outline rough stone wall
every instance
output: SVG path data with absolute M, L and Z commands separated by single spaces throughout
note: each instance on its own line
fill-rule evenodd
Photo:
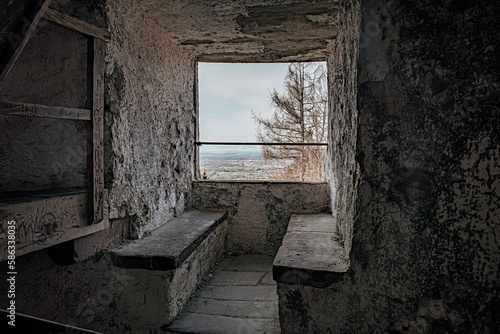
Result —
M 340 1 L 341 9 L 339 16 L 339 33 L 335 41 L 330 48 L 327 61 L 328 73 L 329 101 L 329 143 L 327 161 L 325 169 L 327 179 L 330 186 L 332 213 L 337 223 L 339 232 L 343 235 L 346 254 L 350 253 L 354 216 L 354 210 L 359 177 L 358 165 L 355 160 L 355 156 L 358 120 L 357 99 L 357 66 L 359 37 L 360 15 L 359 0 Z
M 302 307 L 305 315 L 292 314 L 290 324 L 284 333 L 297 333 L 297 327 L 304 326 L 304 332 L 341 332 L 466 333 L 498 333 L 500 326 L 500 254 L 499 191 L 500 125 L 498 119 L 500 92 L 498 47 L 500 43 L 496 28 L 500 23 L 499 7 L 488 1 L 424 1 L 416 2 L 363 0 L 359 68 L 359 125 L 356 152 L 361 171 L 358 208 L 359 217 L 355 222 L 350 258 L 351 268 L 344 281 L 325 289 L 317 290 L 290 285 L 280 292 L 284 305 Z M 310 296 L 324 296 L 321 302 Z M 328 318 L 321 313 L 320 309 L 327 310 Z
M 85 327 L 93 326 L 107 332 L 109 327 L 121 333 L 130 332 L 129 318 L 134 312 L 134 304 L 119 306 L 129 309 L 128 313 L 117 308 L 116 301 L 132 286 L 120 272 L 112 269 L 108 257 L 102 253 L 110 244 L 119 242 L 130 235 L 138 237 L 164 223 L 184 210 L 184 202 L 188 200 L 193 174 L 193 159 L 195 134 L 194 81 L 194 61 L 169 40 L 165 31 L 152 24 L 142 11 L 139 1 L 76 1 L 58 0 L 50 7 L 112 31 L 112 41 L 106 46 L 105 109 L 105 184 L 109 191 L 111 228 L 77 240 L 16 258 L 16 268 L 23 273 L 16 282 L 16 311 L 66 323 L 80 324 Z M 32 51 L 34 55 L 44 49 L 60 52 L 64 64 L 49 64 L 48 68 L 56 70 L 67 78 L 79 77 L 65 71 L 73 70 L 72 61 L 85 58 L 87 49 L 83 46 L 83 53 L 75 46 L 69 56 L 60 44 L 66 30 L 58 27 L 64 33 L 57 35 L 54 44 L 48 35 Z M 42 103 L 74 107 L 88 106 L 78 93 L 68 90 L 57 96 L 36 87 L 27 102 Z M 46 131 L 56 136 L 55 143 L 72 143 L 81 135 L 71 127 L 64 131 L 51 127 Z M 205 258 L 185 265 L 204 269 L 212 263 Z M 52 88 L 66 85 L 66 89 L 72 87 L 69 80 L 59 78 Z M 3 262 L 1 291 L 6 291 L 6 262 Z M 31 72 L 36 59 L 32 57 L 26 60 L 30 67 L 24 70 Z M 60 266 L 57 261 L 81 261 L 75 264 Z M 19 86 L 6 97 L 24 93 Z M 18 130 L 31 124 L 24 121 L 16 125 Z M 32 160 L 39 160 L 37 167 L 45 160 L 35 155 Z M 174 297 L 170 295 L 160 302 L 166 304 Z M 53 145 L 54 151 L 65 152 L 60 146 Z M 49 253 L 61 253 L 53 260 L 49 257 Z M 44 125 L 44 120 L 36 119 L 34 123 Z M 49 178 L 50 174 L 42 170 L 43 177 Z M 215 257 L 222 252 L 222 248 L 213 253 Z M 24 183 L 21 188 L 13 190 L 27 190 Z M 40 131 L 40 136 L 47 136 L 46 132 Z M 9 147 L 1 145 L 0 151 Z M 31 146 L 27 152 L 35 152 Z M 65 176 L 58 171 L 56 176 Z M 2 304 L 8 300 L 1 298 Z
M 8 115 L 0 115 L 0 131 L 2 135 L 0 139 L 0 194 L 10 192 L 52 190 L 75 187 L 86 188 L 88 149 L 90 127 L 88 122 L 68 120 L 37 118 Z M 57 106 L 80 108 L 88 107 L 87 90 L 87 41 L 85 37 L 43 20 L 28 42 L 25 48 L 9 73 L 0 83 L 0 100 L 15 102 L 34 103 Z
M 229 232 L 226 242 L 226 253 L 248 253 L 274 255 L 276 254 L 284 236 L 292 213 L 316 213 L 329 211 L 329 201 L 328 188 L 325 183 L 264 182 L 224 182 L 200 181 L 194 183 L 191 202 L 188 206 L 199 209 L 220 209 L 228 211 Z
M 139 2 L 128 0 L 112 0 L 107 3 L 109 28 L 112 32 L 112 40 L 108 45 L 106 53 L 105 138 L 105 183 L 109 190 L 110 218 L 131 216 L 131 237 L 141 237 L 146 231 L 153 230 L 184 211 L 184 203 L 188 200 L 194 172 L 195 111 L 194 106 L 194 61 L 167 37 L 167 32 L 155 25 L 142 9 Z
M 500 41 L 496 28 L 500 23 L 500 12 L 497 6 L 487 1 L 412 2 L 388 1 L 384 4 L 372 0 L 364 2 L 360 64 L 360 126 L 357 153 L 360 158 L 363 182 L 360 192 L 360 218 L 355 227 L 352 256 L 353 268 L 359 282 L 370 280 L 378 287 L 366 295 L 373 301 L 359 310 L 366 327 L 427 332 L 494 332 L 500 330 L 499 267 L 500 260 L 499 187 L 500 125 L 498 118 L 500 95 L 499 59 L 497 50 Z

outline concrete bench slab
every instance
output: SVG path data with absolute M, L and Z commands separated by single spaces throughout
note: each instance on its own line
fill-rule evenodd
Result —
M 348 267 L 345 257 L 344 249 L 340 246 L 336 240 L 336 229 L 333 217 L 329 214 L 293 214 L 290 220 L 286 235 L 285 236 L 273 263 L 273 277 L 278 283 L 297 284 L 323 288 L 328 286 L 342 278 Z
M 114 295 L 114 302 L 122 317 L 125 315 L 133 333 L 156 333 L 161 328 L 172 322 L 207 274 L 222 256 L 228 227 L 225 212 L 217 211 L 203 211 L 193 210 L 184 213 L 164 225 L 142 239 L 134 241 L 115 250 L 110 253 L 114 265 L 123 268 L 122 272 L 127 278 L 127 282 L 130 287 Z
M 186 212 L 170 221 L 154 231 L 150 235 L 126 245 L 116 250 L 113 254 L 113 265 L 123 268 L 128 268 L 156 270 L 160 270 L 164 271 L 178 268 L 189 256 L 226 217 L 226 212 L 218 211 L 202 211 L 195 210 Z

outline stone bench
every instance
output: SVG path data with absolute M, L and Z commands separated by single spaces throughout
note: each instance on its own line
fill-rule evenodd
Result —
M 201 211 L 193 210 L 184 213 L 155 230 L 149 235 L 141 239 L 136 240 L 113 251 L 111 257 L 114 265 L 123 269 L 128 281 L 128 287 L 117 299 L 116 304 L 134 308 L 129 312 L 133 324 L 142 330 L 151 329 L 157 329 L 171 322 L 176 316 L 210 269 L 222 255 L 224 248 L 224 243 L 227 232 L 226 212 L 216 211 Z
M 344 278 L 348 268 L 348 264 L 344 249 L 337 241 L 336 225 L 333 216 L 326 214 L 295 214 L 291 217 L 287 231 L 273 263 L 273 278 L 278 284 L 279 306 L 279 313 L 282 333 L 308 333 L 318 329 L 324 329 L 326 333 L 328 329 L 322 327 L 322 317 L 326 316 L 323 311 L 324 307 L 334 300 L 332 293 L 332 287 Z

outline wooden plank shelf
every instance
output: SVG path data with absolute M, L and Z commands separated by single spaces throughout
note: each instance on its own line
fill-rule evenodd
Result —
M 82 194 L 87 194 L 89 189 L 77 187 L 73 188 L 68 188 L 53 190 L 27 191 L 5 192 L 7 193 L 0 194 L 0 209 L 7 205 L 25 202 L 29 202 L 38 200 L 41 198 L 47 198 L 61 196 L 66 196 Z
M 71 108 L 54 106 L 49 106 L 40 104 L 36 104 L 17 102 L 0 101 L 0 114 L 21 116 L 38 117 L 75 120 L 81 120 L 88 121 L 92 120 L 92 111 L 88 109 Z
M 89 225 L 89 215 L 88 206 L 89 198 L 87 190 L 71 189 L 65 189 L 55 192 L 42 192 L 25 197 L 13 196 L 8 200 L 0 202 L 0 262 L 7 258 L 8 225 L 9 221 L 15 221 L 16 251 L 17 256 L 45 248 L 109 228 L 109 220 L 106 216 L 100 223 Z

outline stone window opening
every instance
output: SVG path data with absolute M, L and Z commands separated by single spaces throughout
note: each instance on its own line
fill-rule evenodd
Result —
M 196 135 L 196 180 L 203 180 L 300 181 L 324 182 L 328 132 L 328 99 L 326 62 L 266 63 L 204 63 L 198 62 L 197 67 L 198 84 L 196 95 L 198 119 Z

